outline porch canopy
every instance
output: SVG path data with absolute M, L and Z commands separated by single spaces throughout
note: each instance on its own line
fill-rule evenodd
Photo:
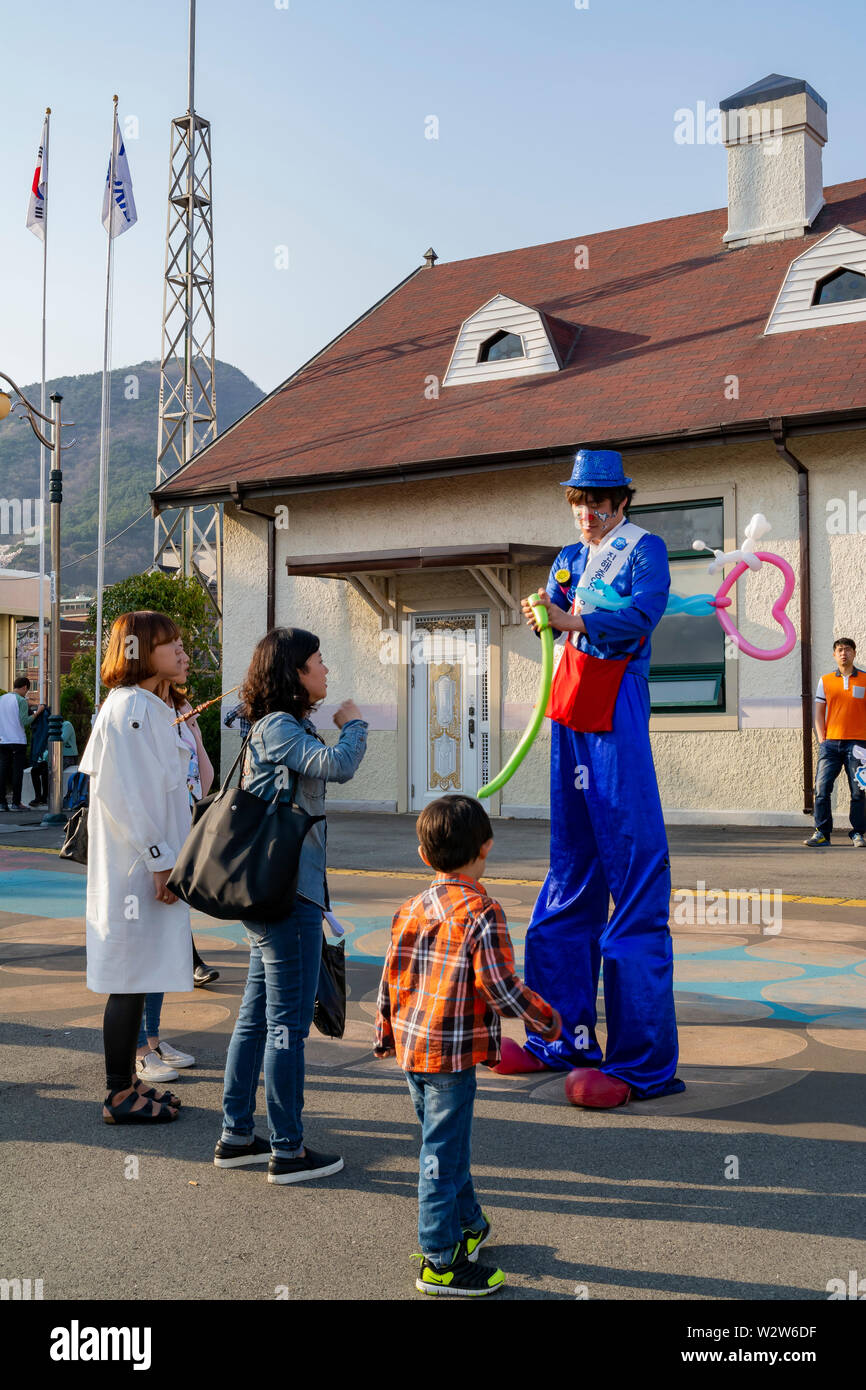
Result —
M 348 583 L 378 616 L 381 628 L 395 628 L 397 619 L 396 579 L 399 574 L 421 570 L 458 571 L 468 574 L 499 611 L 501 623 L 518 625 L 523 622 L 518 589 L 518 571 L 521 566 L 549 567 L 558 552 L 557 546 L 495 542 L 451 547 L 410 547 L 402 549 L 347 553 L 339 555 L 307 555 L 287 558 L 286 567 L 288 576 L 340 579 Z

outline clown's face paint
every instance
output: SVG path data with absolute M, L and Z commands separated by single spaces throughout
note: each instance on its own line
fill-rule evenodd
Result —
M 608 498 L 601 501 L 592 506 L 586 503 L 571 503 L 575 527 L 581 534 L 584 543 L 596 545 L 624 518 L 625 501 L 614 512 Z

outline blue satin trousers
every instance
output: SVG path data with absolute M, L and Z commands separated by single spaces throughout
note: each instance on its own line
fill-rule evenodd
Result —
M 527 1049 L 557 1070 L 592 1065 L 627 1082 L 638 1100 L 686 1089 L 676 1076 L 678 1046 L 673 994 L 673 951 L 668 924 L 671 883 L 667 841 L 649 738 L 649 691 L 646 679 L 625 672 L 617 699 L 610 733 L 578 733 L 552 722 L 550 868 L 528 927 L 525 954 L 525 982 L 558 1009 L 564 1019 L 562 1036 L 552 1044 L 531 1033 L 527 1038 Z M 602 971 L 607 1037 L 604 1059 L 596 1035 L 598 981 Z

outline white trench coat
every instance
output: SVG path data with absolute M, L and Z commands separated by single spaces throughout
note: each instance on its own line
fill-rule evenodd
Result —
M 187 776 L 190 755 L 173 724 L 175 712 L 156 695 L 138 686 L 112 689 L 101 708 L 79 767 L 90 776 L 86 918 L 87 988 L 97 993 L 181 992 L 193 989 L 191 929 L 188 906 L 180 900 L 170 906 L 156 900 L 152 872 L 173 867 L 190 827 L 191 815 Z

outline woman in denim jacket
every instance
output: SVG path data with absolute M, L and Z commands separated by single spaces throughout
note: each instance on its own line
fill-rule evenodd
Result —
M 215 1166 L 234 1167 L 269 1161 L 268 1182 L 282 1184 L 328 1175 L 343 1168 L 343 1158 L 305 1148 L 301 1118 L 304 1078 L 304 1042 L 312 1021 L 321 957 L 323 912 L 329 904 L 326 880 L 326 821 L 311 826 L 301 850 L 296 901 L 285 919 L 275 923 L 244 923 L 250 946 L 249 976 L 226 1059 L 222 1135 L 215 1149 Z M 301 629 L 275 628 L 257 644 L 241 694 L 247 716 L 253 724 L 242 779 L 244 788 L 270 801 L 278 788 L 281 801 L 292 802 L 311 815 L 324 815 L 326 781 L 347 782 L 352 778 L 366 751 L 367 725 L 353 701 L 346 699 L 333 716 L 341 735 L 335 746 L 325 745 L 307 716 L 326 695 L 328 668 L 323 664 L 318 637 Z M 270 1144 L 254 1134 L 255 1097 L 263 1062 Z

